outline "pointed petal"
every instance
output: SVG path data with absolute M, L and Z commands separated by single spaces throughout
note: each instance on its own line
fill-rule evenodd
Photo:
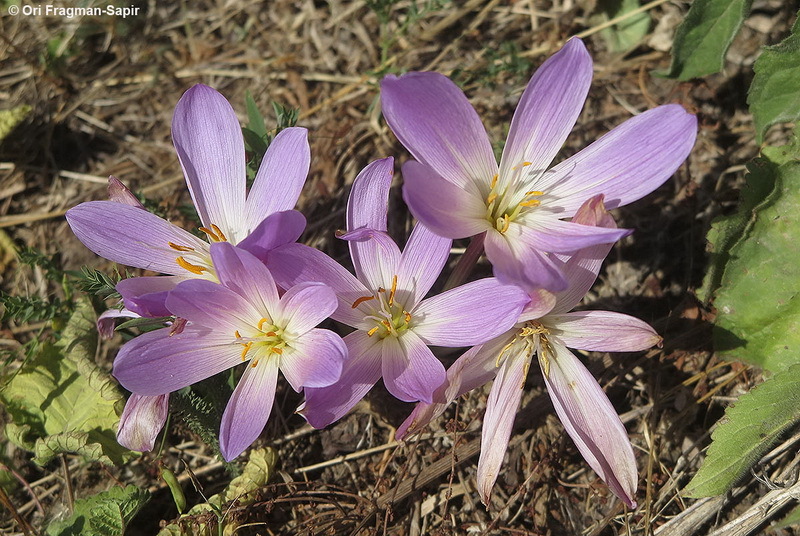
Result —
M 176 259 L 182 254 L 169 246 L 169 242 L 182 246 L 191 247 L 201 252 L 208 248 L 208 244 L 189 233 L 149 212 L 126 204 L 109 201 L 91 201 L 79 205 L 67 211 L 66 218 L 73 232 L 84 245 L 100 256 L 123 265 L 132 266 L 157 272 L 177 275 L 190 273 L 178 265 Z
M 168 413 L 169 399 L 169 394 L 154 396 L 144 396 L 132 393 L 125 405 L 120 421 L 117 433 L 117 442 L 124 447 L 137 452 L 151 451 L 154 447 L 155 441 L 159 433 L 165 424 Z
M 518 411 L 530 361 L 524 353 L 506 358 L 497 374 L 490 392 L 483 421 L 481 440 L 481 450 L 477 471 L 477 483 L 482 502 L 488 507 L 492 489 L 498 476 L 505 454 L 515 418 Z
M 280 300 L 280 314 L 276 316 L 288 332 L 297 335 L 304 334 L 329 317 L 337 307 L 337 299 L 333 290 L 324 283 L 308 282 L 296 285 L 288 289 Z
M 507 234 L 511 235 L 515 234 L 525 247 L 548 252 L 563 253 L 573 253 L 581 249 L 598 244 L 612 243 L 631 234 L 633 230 L 599 227 L 564 221 L 552 216 L 529 218 L 524 225 L 512 223 Z M 519 227 L 517 234 L 514 228 Z
M 112 175 L 108 180 L 108 196 L 110 201 L 121 203 L 143 209 L 146 208 L 139 200 L 120 180 Z
M 388 288 L 392 285 L 393 276 L 397 274 L 401 255 L 399 248 L 394 241 L 387 233 L 366 228 L 347 232 L 339 237 L 349 242 L 353 263 L 358 279 L 364 283 L 369 289 Z
M 237 457 L 253 443 L 262 432 L 272 410 L 277 382 L 278 367 L 276 360 L 268 359 L 259 362 L 255 367 L 248 365 L 228 403 L 222 417 L 219 439 L 220 443 L 220 451 L 225 461 L 230 461 Z
M 399 337 L 386 337 L 382 342 L 382 373 L 385 386 L 390 393 L 400 400 L 408 402 L 421 401 L 428 403 L 432 403 L 432 393 L 445 381 L 446 375 L 444 367 L 427 346 L 413 331 L 408 331 Z
M 127 390 L 143 395 L 160 395 L 178 390 L 229 368 L 241 362 L 241 346 L 232 343 L 233 336 L 214 335 L 207 331 L 189 324 L 181 333 L 170 335 L 171 329 L 165 328 L 143 334 L 123 345 L 114 362 L 113 374 Z
M 387 215 L 389 191 L 394 173 L 394 160 L 391 156 L 371 162 L 362 170 L 354 180 L 348 200 L 346 230 L 351 231 L 365 227 L 369 229 L 386 232 L 387 228 Z
M 103 339 L 112 339 L 115 333 L 115 329 L 116 319 L 121 318 L 138 318 L 140 315 L 128 309 L 122 308 L 124 309 L 108 309 L 101 314 L 97 319 L 96 323 L 96 327 L 99 334 Z
M 239 294 L 223 285 L 204 280 L 186 280 L 178 285 L 167 295 L 166 306 L 170 312 L 178 317 L 186 319 L 193 323 L 228 335 L 233 344 L 235 337 L 234 332 L 248 326 L 255 326 L 262 316 L 262 312 L 254 307 L 252 303 Z
M 307 129 L 298 127 L 289 127 L 277 134 L 267 149 L 245 203 L 245 216 L 248 230 L 254 229 L 268 216 L 281 211 L 288 211 L 294 208 L 307 178 L 310 165 L 310 149 L 307 137 Z
M 272 251 L 268 257 L 268 263 L 277 283 L 284 289 L 303 282 L 321 282 L 332 288 L 338 297 L 338 306 L 335 312 L 331 315 L 333 319 L 351 326 L 356 327 L 363 323 L 364 314 L 351 306 L 361 297 L 372 295 L 373 291 L 367 289 L 364 285 L 342 266 L 327 255 L 320 251 L 301 244 L 287 244 Z
M 509 237 L 492 229 L 486 233 L 484 244 L 486 255 L 493 267 L 495 277 L 506 283 L 519 285 L 524 288 L 532 289 L 541 288 L 555 292 L 564 290 L 568 284 L 561 273 L 560 263 L 547 254 L 526 246 L 518 237 Z M 510 226 L 509 231 L 514 230 L 518 231 L 521 226 Z
M 379 339 L 368 337 L 364 331 L 356 331 L 343 338 L 348 350 L 348 356 L 343 365 L 340 379 L 333 385 L 321 388 L 305 388 L 306 400 L 297 411 L 315 428 L 322 429 L 344 416 L 361 400 L 381 377 L 381 352 Z
M 554 204 L 564 211 L 559 214 L 562 218 L 571 216 L 586 199 L 598 194 L 605 194 L 606 207 L 615 208 L 639 199 L 654 190 L 668 179 L 684 161 L 694 145 L 697 128 L 697 118 L 688 113 L 679 105 L 665 105 L 650 110 L 628 120 L 573 156 L 558 164 L 536 184 L 536 188 L 557 200 Z
M 411 304 L 415 305 L 421 301 L 436 281 L 447 261 L 452 243 L 451 239 L 443 238 L 435 234 L 421 223 L 417 223 L 412 230 L 401 256 L 398 271 L 398 287 L 407 290 L 411 296 L 401 301 L 408 306 Z
M 234 111 L 226 99 L 214 89 L 198 83 L 185 92 L 177 104 L 172 121 L 172 137 L 193 200 L 204 226 L 208 227 L 212 224 L 219 226 L 228 238 L 235 242 L 243 238 L 246 176 L 244 143 L 240 125 Z
M 173 314 L 167 309 L 165 302 L 167 297 L 167 293 L 186 278 L 179 276 L 148 276 L 123 279 L 117 283 L 116 289 L 122 297 L 127 308 L 141 316 L 150 317 L 169 316 Z
M 281 371 L 294 390 L 298 392 L 305 387 L 317 388 L 330 386 L 338 381 L 342 373 L 342 367 L 347 355 L 347 348 L 341 338 L 331 331 L 322 329 L 312 329 L 291 344 L 291 348 L 286 348 L 281 356 Z
M 582 363 L 569 350 L 558 344 L 552 344 L 551 348 L 556 354 L 550 358 L 549 374 L 544 376 L 548 391 L 560 420 L 588 464 L 607 484 L 612 492 L 633 509 L 636 505 L 635 498 L 638 476 L 634 454 L 626 431 L 609 400 L 595 379 Z
M 480 344 L 508 330 L 516 323 L 520 313 L 529 300 L 529 296 L 520 287 L 513 285 L 504 285 L 494 278 L 487 278 L 465 284 L 425 300 L 411 312 L 415 322 L 414 331 L 425 343 L 437 346 L 456 347 Z
M 220 283 L 238 294 L 262 314 L 275 315 L 280 309 L 277 287 L 269 270 L 266 266 L 253 255 L 226 242 L 211 244 L 210 250 L 211 255 Z
M 497 164 L 486 132 L 477 114 L 462 91 L 449 79 L 441 74 L 433 72 L 412 72 L 398 77 L 392 75 L 386 76 L 381 83 L 382 112 L 394 134 L 416 159 L 436 170 L 441 176 L 455 184 L 463 185 L 467 182 L 489 182 L 497 170 Z
M 296 242 L 303 232 L 306 225 L 306 219 L 300 212 L 293 210 L 272 213 L 264 219 L 246 238 L 237 244 L 237 246 L 251 253 L 264 262 L 269 252 L 280 245 Z
M 415 161 L 408 161 L 401 166 L 404 180 L 403 197 L 413 215 L 438 235 L 452 239 L 463 238 L 482 233 L 490 227 L 485 217 L 486 207 L 484 200 L 476 190 L 465 189 L 444 179 L 431 168 Z
M 551 326 L 558 330 L 555 334 L 565 346 L 582 350 L 616 352 L 624 352 L 645 350 L 660 343 L 661 338 L 647 323 L 628 315 L 606 311 L 582 311 L 553 315 L 549 315 L 543 318 L 542 322 L 547 326 Z
M 579 116 L 591 84 L 592 74 L 592 60 L 581 40 L 572 37 L 563 48 L 544 62 L 534 74 L 520 100 L 509 129 L 509 135 L 503 153 L 498 187 L 502 188 L 503 182 L 512 176 L 511 168 L 525 162 L 532 163 L 531 169 L 540 170 L 547 169 L 563 145 Z
M 543 289 L 535 289 L 528 292 L 531 300 L 524 308 L 519 317 L 518 322 L 523 322 L 531 320 L 536 320 L 546 315 L 552 310 L 556 303 L 556 295 Z

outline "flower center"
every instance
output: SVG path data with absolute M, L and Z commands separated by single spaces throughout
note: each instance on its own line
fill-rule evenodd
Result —
M 181 267 L 191 273 L 214 281 L 218 281 L 207 249 L 200 251 L 191 246 L 176 244 L 172 242 L 168 242 L 168 246 L 172 249 L 181 253 L 176 259 L 176 263 Z M 227 237 L 217 225 L 211 223 L 211 228 L 199 227 L 199 230 L 206 234 L 210 243 L 227 241 Z
M 375 295 L 358 298 L 352 305 L 353 310 L 364 304 L 369 302 L 372 306 L 370 313 L 363 318 L 367 323 L 374 323 L 374 327 L 366 331 L 369 337 L 376 335 L 382 339 L 391 336 L 398 337 L 404 333 L 411 327 L 412 315 L 407 311 L 402 304 L 396 301 L 397 282 L 398 276 L 394 275 L 392 281 L 392 286 L 389 291 L 380 286 Z
M 531 162 L 524 162 L 512 168 L 512 175 L 509 180 L 499 184 L 498 177 L 496 173 L 490 182 L 490 191 L 486 198 L 486 219 L 501 233 L 505 233 L 509 228 L 512 221 L 531 209 L 540 205 L 541 201 L 534 198 L 544 195 L 543 191 L 532 190 L 521 193 L 521 186 L 525 185 L 527 175 L 525 168 L 532 166 Z
M 518 350 L 523 353 L 526 360 L 525 373 L 527 377 L 528 368 L 533 354 L 536 353 L 545 377 L 549 376 L 550 364 L 550 357 L 555 355 L 547 336 L 551 334 L 550 330 L 541 323 L 537 321 L 528 321 L 520 326 L 509 343 L 504 346 L 499 353 L 496 360 L 496 366 L 500 365 L 504 357 L 507 353 L 511 353 L 513 348 L 518 345 L 523 346 Z
M 242 345 L 241 360 L 244 361 L 250 358 L 251 364 L 251 368 L 257 366 L 260 359 L 265 357 L 278 356 L 282 355 L 288 344 L 288 340 L 291 339 L 283 329 L 276 326 L 267 318 L 261 318 L 257 324 L 247 336 L 242 336 L 239 330 L 234 331 L 235 343 Z

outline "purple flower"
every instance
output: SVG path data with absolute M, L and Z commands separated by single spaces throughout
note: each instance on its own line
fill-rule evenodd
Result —
M 117 434 L 117 440 L 119 444 L 131 450 L 140 452 L 151 451 L 154 447 L 155 440 L 163 427 L 167 418 L 169 402 L 169 394 L 154 396 L 143 396 L 133 393 L 126 403 L 121 417 Z
M 306 129 L 288 128 L 278 134 L 268 148 L 250 192 L 246 194 L 245 150 L 241 130 L 235 113 L 225 98 L 209 86 L 195 85 L 182 96 L 175 110 L 172 126 L 173 141 L 193 200 L 202 223 L 200 230 L 208 237 L 205 241 L 145 210 L 118 180 L 113 179 L 108 187 L 112 201 L 94 201 L 81 204 L 67 211 L 66 218 L 76 236 L 92 251 L 114 262 L 172 275 L 168 277 L 133 278 L 121 282 L 118 288 L 128 308 L 144 316 L 163 316 L 170 313 L 162 307 L 167 291 L 186 278 L 216 279 L 209 253 L 209 243 L 228 241 L 260 256 L 276 245 L 295 241 L 304 230 L 305 220 L 301 214 L 293 210 L 309 169 L 310 155 Z
M 488 340 L 508 329 L 515 321 L 528 299 L 526 293 L 514 286 L 501 284 L 493 278 L 472 282 L 424 300 L 448 259 L 451 240 L 435 235 L 420 223 L 415 226 L 402 253 L 386 233 L 388 193 L 393 174 L 393 160 L 388 158 L 371 163 L 356 178 L 348 201 L 346 234 L 357 277 L 351 274 L 327 255 L 301 244 L 289 244 L 276 249 L 269 255 L 280 259 L 274 263 L 276 280 L 282 287 L 309 281 L 321 281 L 335 290 L 339 304 L 332 318 L 357 329 L 344 338 L 349 354 L 338 383 L 329 387 L 305 389 L 306 400 L 300 411 L 313 426 L 322 428 L 342 417 L 383 377 L 387 390 L 400 400 L 431 402 L 432 393 L 445 379 L 445 369 L 427 345 L 450 347 L 467 346 Z
M 192 279 L 179 283 L 168 295 L 166 305 L 172 313 L 187 321 L 180 332 L 166 328 L 143 334 L 123 346 L 114 362 L 114 375 L 125 388 L 139 395 L 156 396 L 177 390 L 246 361 L 247 366 L 223 415 L 220 436 L 220 450 L 226 461 L 235 458 L 259 436 L 269 416 L 273 403 L 279 369 L 294 390 L 329 386 L 338 380 L 347 349 L 341 339 L 332 331 L 313 328 L 333 312 L 337 304 L 333 290 L 320 283 L 308 282 L 291 287 L 280 297 L 270 272 L 256 256 L 222 241 L 210 246 L 210 255 L 220 284 L 201 279 Z
M 587 198 L 603 193 L 611 209 L 641 198 L 667 180 L 690 153 L 696 135 L 696 118 L 677 105 L 661 106 L 632 118 L 575 155 L 548 169 L 575 124 L 591 83 L 592 61 L 581 40 L 574 37 L 535 72 L 515 111 L 499 167 L 483 125 L 461 90 L 445 76 L 431 72 L 414 72 L 398 77 L 391 75 L 381 81 L 382 112 L 395 135 L 417 160 L 403 164 L 404 198 L 414 216 L 439 235 L 455 239 L 486 233 L 484 247 L 497 277 L 531 288 L 542 287 L 555 291 L 566 289 L 566 281 L 552 253 L 572 253 L 589 245 L 614 242 L 629 231 L 592 227 L 562 220 L 571 217 Z
M 661 339 L 647 324 L 630 316 L 606 311 L 567 312 L 577 305 L 595 281 L 600 266 L 611 246 L 602 244 L 585 248 L 564 262 L 563 270 L 569 285 L 567 290 L 554 295 L 546 292 L 536 292 L 512 329 L 482 345 L 473 347 L 458 359 L 447 372 L 447 381 L 437 390 L 432 404 L 419 404 L 398 430 L 398 439 L 418 430 L 444 411 L 447 405 L 457 397 L 494 379 L 483 422 L 481 452 L 478 468 L 478 486 L 483 502 L 487 505 L 503 460 L 531 361 L 536 356 L 555 409 L 565 428 L 588 463 L 628 506 L 634 507 L 638 475 L 633 451 L 624 427 L 603 390 L 587 369 L 567 347 L 593 351 L 640 351 L 659 343 Z M 608 228 L 615 226 L 613 220 L 604 210 L 601 195 L 586 202 L 576 213 L 575 220 L 584 225 L 596 225 Z

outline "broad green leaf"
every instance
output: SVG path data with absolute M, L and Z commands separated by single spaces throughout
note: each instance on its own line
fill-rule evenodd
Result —
M 800 279 L 800 265 L 797 254 L 797 239 L 800 235 L 800 155 L 797 144 L 778 148 L 765 148 L 762 156 L 750 166 L 749 184 L 762 179 L 767 182 L 774 181 L 774 188 L 761 202 L 752 208 L 741 238 L 732 247 L 721 278 L 715 301 L 717 316 L 714 332 L 715 349 L 725 359 L 739 359 L 773 371 L 784 369 L 800 361 L 800 298 L 798 286 Z
M 197 505 L 192 508 L 175 523 L 168 525 L 159 532 L 157 536 L 177 536 L 181 535 L 202 536 L 215 536 L 216 532 L 212 530 L 217 526 L 210 526 L 206 521 L 208 512 L 215 512 L 223 525 L 223 536 L 231 536 L 235 534 L 239 525 L 235 522 L 226 518 L 225 514 L 228 507 L 234 500 L 239 505 L 247 505 L 253 502 L 255 492 L 267 483 L 277 462 L 277 452 L 273 449 L 268 447 L 250 450 L 248 461 L 241 475 L 233 479 L 227 487 L 220 493 L 209 498 L 207 503 Z
M 15 108 L 0 111 L 0 142 L 20 123 L 24 120 L 31 111 L 31 107 L 27 105 L 23 105 Z
M 641 12 L 599 32 L 612 52 L 626 52 L 636 47 L 649 32 L 651 19 L 647 12 Z M 598 6 L 603 12 L 603 20 L 609 20 L 626 14 L 640 7 L 640 0 L 601 0 Z
M 667 77 L 686 80 L 722 71 L 726 53 L 743 22 L 749 13 L 752 0 L 694 0 L 684 20 L 678 28 L 674 39 L 672 63 Z
M 768 127 L 779 122 L 795 122 L 800 116 L 800 18 L 795 23 L 791 35 L 778 45 L 766 47 L 754 64 L 755 75 L 748 94 L 748 104 L 753 115 L 756 129 L 756 139 L 760 144 Z
M 788 514 L 776 524 L 772 526 L 775 529 L 779 529 L 788 527 L 800 524 L 800 506 L 797 506 Z
M 44 343 L 40 352 L 3 381 L 4 386 L 0 391 L 0 399 L 13 420 L 7 427 L 6 432 L 10 442 L 35 453 L 34 461 L 43 465 L 57 454 L 63 452 L 76 452 L 88 460 L 119 464 L 131 458 L 134 454 L 116 443 L 116 431 L 124 400 L 115 382 L 93 363 L 96 343 L 95 314 L 88 301 L 82 301 L 78 306 L 62 332 L 62 337 L 57 344 Z
M 150 496 L 148 491 L 130 485 L 124 488 L 114 487 L 109 490 L 83 499 L 75 500 L 74 513 L 69 518 L 63 521 L 51 523 L 48 527 L 46 532 L 47 536 L 121 536 L 130 522 L 136 514 L 147 502 Z
M 698 472 L 681 493 L 688 497 L 705 497 L 724 493 L 736 484 L 746 473 L 777 441 L 783 432 L 800 421 L 800 365 L 795 365 L 780 373 L 739 398 L 735 405 L 727 409 L 724 417 L 712 434 L 712 443 L 707 452 L 707 456 Z
M 247 128 L 257 136 L 262 139 L 266 138 L 268 132 L 263 117 L 256 104 L 249 90 L 245 93 L 245 101 L 248 120 Z

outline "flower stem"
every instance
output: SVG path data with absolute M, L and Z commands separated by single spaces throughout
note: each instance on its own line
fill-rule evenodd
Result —
M 485 232 L 472 237 L 470 243 L 462 255 L 445 284 L 444 291 L 457 287 L 465 282 L 474 268 L 483 251 Z

